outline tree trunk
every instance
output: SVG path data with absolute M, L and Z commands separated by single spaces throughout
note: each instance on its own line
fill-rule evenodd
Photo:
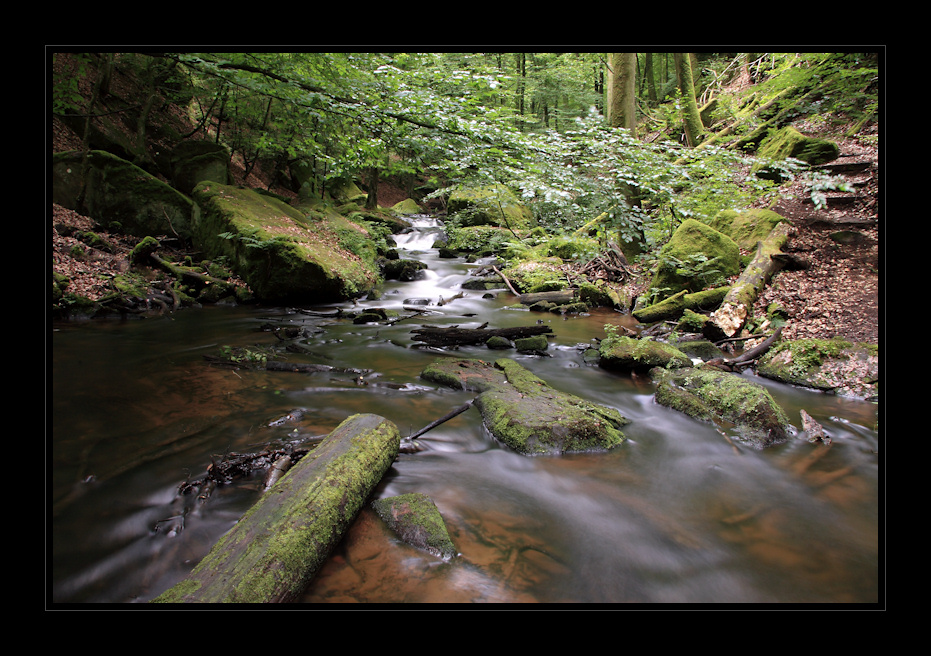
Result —
M 636 53 L 610 53 L 608 61 L 608 73 L 607 116 L 609 126 L 628 129 L 636 138 Z
M 720 308 L 710 315 L 712 320 L 729 338 L 741 330 L 745 324 L 754 302 L 771 277 L 781 268 L 781 262 L 772 256 L 780 252 L 794 229 L 788 222 L 781 222 L 775 226 L 766 239 L 759 242 L 754 258 L 741 274 L 724 299 Z
M 373 166 L 368 168 L 367 173 L 367 187 L 368 187 L 365 205 L 365 209 L 372 210 L 377 209 L 378 205 L 378 188 L 380 176 L 380 168 Z
M 345 420 L 271 488 L 213 548 L 185 579 L 152 601 L 160 603 L 198 602 L 203 603 L 263 603 L 296 601 L 318 571 L 393 462 L 399 451 L 401 434 L 392 422 L 372 414 L 357 414 Z
M 702 126 L 696 98 L 692 69 L 689 53 L 674 53 L 674 61 L 683 105 L 682 109 L 684 125 L 687 142 L 690 147 L 696 146 L 701 141 Z

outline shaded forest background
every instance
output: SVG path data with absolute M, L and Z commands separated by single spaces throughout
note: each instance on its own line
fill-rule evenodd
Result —
M 52 151 L 95 148 L 95 127 L 105 115 L 122 128 L 120 155 L 158 175 L 160 157 L 181 140 L 206 139 L 229 147 L 234 182 L 296 196 L 295 165 L 310 165 L 316 192 L 324 196 L 329 185 L 352 179 L 368 192 L 370 203 L 385 207 L 412 196 L 429 210 L 442 211 L 445 194 L 459 185 L 503 183 L 519 191 L 539 222 L 554 234 L 569 233 L 597 218 L 602 240 L 643 238 L 643 270 L 683 217 L 712 215 L 721 208 L 763 206 L 775 209 L 801 229 L 792 246 L 816 263 L 808 271 L 780 273 L 782 284 L 760 302 L 782 301 L 796 319 L 786 337 L 826 336 L 826 332 L 864 341 L 878 341 L 880 53 L 138 53 L 50 53 Z M 855 179 L 788 165 L 785 179 L 769 181 L 750 175 L 755 152 L 767 135 L 785 125 L 838 142 L 842 159 L 871 163 Z M 108 269 L 124 267 L 119 251 L 88 259 L 72 257 L 73 239 L 52 230 L 54 269 L 72 277 L 74 288 L 89 297 L 103 292 Z M 837 244 L 826 236 L 840 226 L 855 226 L 867 239 L 856 245 Z M 56 206 L 52 223 L 90 226 L 90 218 Z M 132 244 L 115 233 L 105 238 L 128 249 Z M 691 85 L 683 80 L 682 63 L 687 62 Z

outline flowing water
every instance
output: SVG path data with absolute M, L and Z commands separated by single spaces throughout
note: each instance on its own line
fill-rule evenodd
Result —
M 210 307 L 144 319 L 55 324 L 52 341 L 51 456 L 51 602 L 147 602 L 182 578 L 260 495 L 261 476 L 217 488 L 207 498 L 177 494 L 181 482 L 202 477 L 209 463 L 229 452 L 257 452 L 269 445 L 304 442 L 326 434 L 352 413 L 369 412 L 385 416 L 407 436 L 475 396 L 420 380 L 425 365 L 444 357 L 513 358 L 555 387 L 617 409 L 632 421 L 624 430 L 630 441 L 611 452 L 550 457 L 523 457 L 498 444 L 484 428 L 473 408 L 418 438 L 421 452 L 401 454 L 374 494 L 379 497 L 422 491 L 434 499 L 461 555 L 446 563 L 397 541 L 369 507 L 364 509 L 302 598 L 304 603 L 592 603 L 617 604 L 876 603 L 881 599 L 880 452 L 876 405 L 785 386 L 761 379 L 799 429 L 801 408 L 821 423 L 834 441 L 829 448 L 799 436 L 764 451 L 729 442 L 719 429 L 654 404 L 650 381 L 585 364 L 581 347 L 604 335 L 604 325 L 630 319 L 606 310 L 568 318 L 509 309 L 515 299 L 504 289 L 490 299 L 475 291 L 453 299 L 475 264 L 440 258 L 430 246 L 439 225 L 422 218 L 416 231 L 396 237 L 404 257 L 424 260 L 429 267 L 423 280 L 385 283 L 383 299 L 357 304 L 395 310 L 409 318 L 393 324 L 354 325 L 350 320 L 288 308 Z M 533 324 L 540 319 L 554 328 L 548 358 L 470 346 L 446 353 L 419 347 L 409 332 L 422 324 L 501 327 Z M 269 325 L 304 327 L 304 353 L 288 355 L 294 360 L 368 369 L 369 374 L 268 372 L 210 366 L 204 359 L 224 346 L 280 347 Z M 429 315 L 413 316 L 415 299 L 430 299 Z M 269 425 L 298 408 L 305 412 L 298 420 Z

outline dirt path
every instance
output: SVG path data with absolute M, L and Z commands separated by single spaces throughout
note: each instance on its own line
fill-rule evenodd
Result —
M 836 141 L 842 149 L 837 164 L 869 163 L 866 169 L 843 174 L 855 190 L 851 193 L 830 193 L 828 207 L 819 210 L 811 201 L 800 184 L 789 189 L 789 195 L 772 209 L 791 221 L 798 232 L 785 247 L 811 264 L 809 269 L 795 271 L 784 270 L 778 274 L 756 304 L 756 313 L 763 314 L 770 303 L 776 302 L 787 310 L 790 320 L 783 333 L 784 339 L 843 337 L 852 341 L 879 343 L 880 305 L 881 236 L 879 226 L 880 211 L 878 149 L 875 145 L 863 145 L 861 140 L 844 139 L 835 135 L 823 135 Z

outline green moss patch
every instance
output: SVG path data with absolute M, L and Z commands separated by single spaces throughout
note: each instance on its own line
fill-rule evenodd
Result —
M 258 298 L 265 301 L 316 302 L 350 298 L 370 290 L 380 280 L 373 249 L 367 249 L 364 230 L 343 218 L 324 212 L 307 215 L 276 198 L 245 189 L 205 182 L 195 189 L 194 195 L 202 210 L 196 229 L 196 236 L 210 257 L 226 255 L 237 272 L 249 285 Z
M 412 493 L 375 500 L 372 505 L 376 512 L 397 535 L 405 542 L 445 560 L 455 557 L 457 553 L 441 514 L 431 498 L 421 493 Z
M 878 396 L 878 375 L 879 363 L 878 346 L 870 344 L 855 343 L 839 338 L 827 339 L 805 339 L 781 342 L 764 355 L 757 367 L 757 374 L 783 383 L 860 398 L 870 398 Z
M 629 422 L 617 410 L 592 403 L 574 395 L 558 391 L 513 360 L 499 358 L 494 365 L 478 360 L 440 361 L 423 370 L 422 377 L 459 389 L 468 389 L 481 392 L 474 401 L 490 433 L 501 442 L 523 455 L 552 455 L 575 452 L 601 451 L 613 448 L 624 442 L 626 438 L 620 429 Z
M 657 385 L 654 397 L 657 403 L 684 413 L 699 420 L 732 424 L 738 436 L 755 446 L 764 447 L 785 441 L 792 429 L 784 412 L 765 388 L 736 374 L 709 369 L 687 368 L 672 370 L 658 368 L 650 371 Z

